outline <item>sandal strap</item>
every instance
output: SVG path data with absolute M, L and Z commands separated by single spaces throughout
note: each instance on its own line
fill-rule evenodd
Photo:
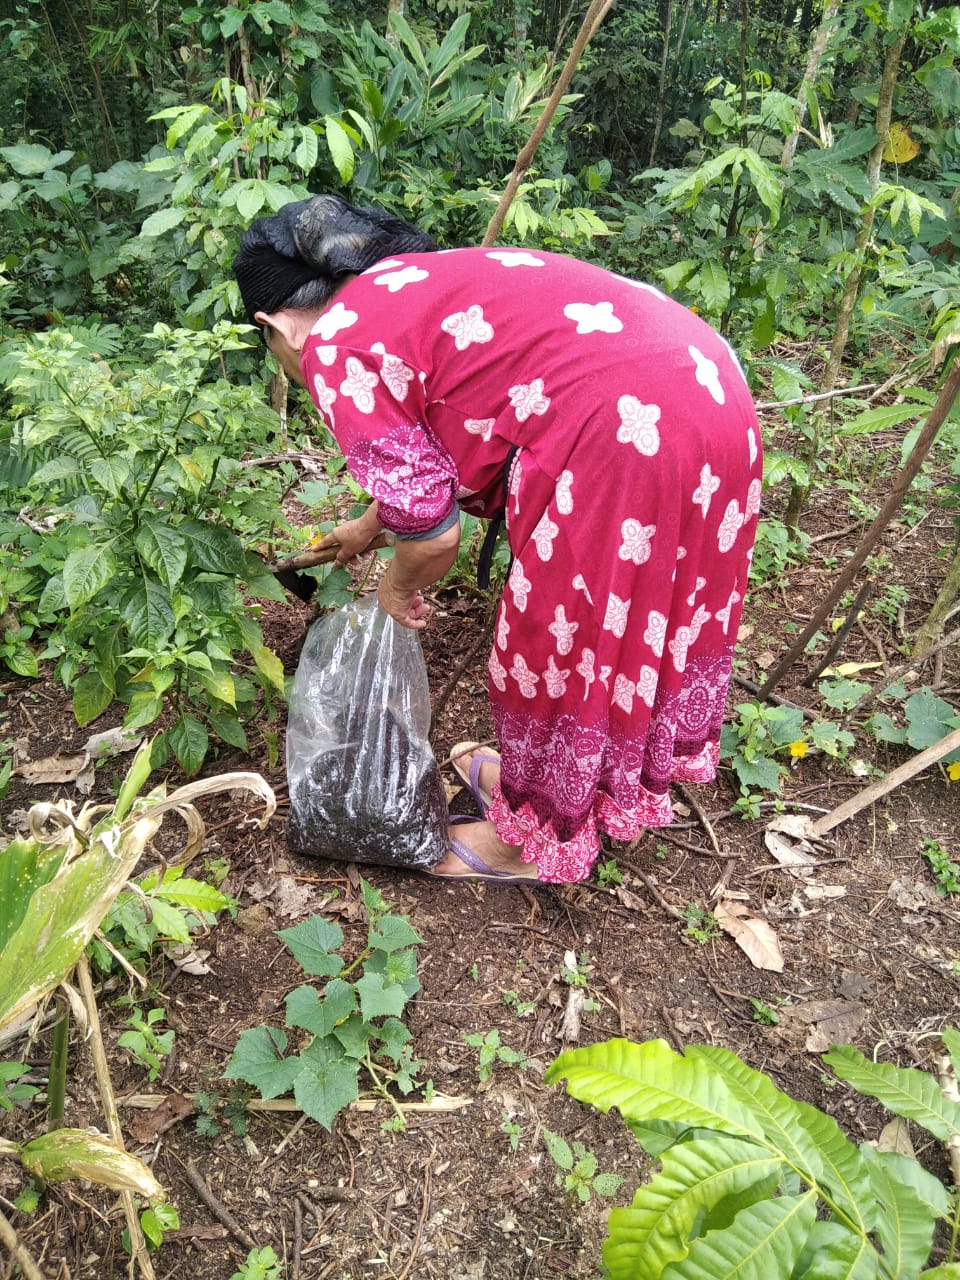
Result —
M 450 848 L 465 865 L 478 874 L 500 878 L 511 876 L 510 872 L 500 871 L 490 867 L 474 852 L 465 845 L 454 838 L 450 836 Z

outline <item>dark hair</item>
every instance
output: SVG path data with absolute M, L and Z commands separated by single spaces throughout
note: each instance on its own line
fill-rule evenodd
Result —
M 241 238 L 239 251 L 232 264 L 248 318 L 254 324 L 256 312 L 272 313 L 286 308 L 305 309 L 323 306 L 332 297 L 344 276 L 359 273 L 382 259 L 400 253 L 435 251 L 437 246 L 433 239 L 410 223 L 369 206 L 354 207 L 336 195 L 321 195 L 286 205 L 273 217 L 256 219 Z

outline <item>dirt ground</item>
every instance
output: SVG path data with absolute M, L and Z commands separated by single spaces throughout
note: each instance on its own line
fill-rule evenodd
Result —
M 451 1110 L 409 1111 L 406 1133 L 388 1131 L 386 1105 L 343 1112 L 329 1134 L 293 1110 L 250 1114 L 247 1136 L 199 1137 L 193 1113 L 149 1141 L 136 1138 L 147 1110 L 120 1104 L 130 1147 L 151 1163 L 182 1223 L 154 1257 L 157 1277 L 229 1280 L 252 1243 L 274 1247 L 290 1280 L 550 1280 L 597 1277 L 608 1206 L 628 1203 L 645 1166 L 639 1149 L 616 1116 L 604 1117 L 543 1084 L 543 1071 L 565 1046 L 561 1029 L 572 989 L 564 974 L 564 953 L 572 952 L 587 980 L 580 1044 L 616 1037 L 723 1044 L 791 1093 L 830 1112 L 854 1141 L 875 1139 L 888 1116 L 828 1076 L 816 1050 L 841 1039 L 883 1059 L 934 1069 L 940 1028 L 960 1025 L 960 903 L 938 896 L 919 850 L 926 837 L 960 861 L 957 785 L 935 766 L 837 828 L 814 866 L 798 877 L 774 860 L 763 839 L 773 806 L 747 822 L 732 810 L 737 790 L 727 769 L 712 786 L 676 790 L 677 824 L 628 848 L 609 847 L 623 882 L 545 888 L 435 883 L 386 869 L 360 869 L 418 930 L 420 993 L 407 1009 L 413 1045 L 437 1091 L 457 1100 Z M 264 831 L 254 825 L 260 806 L 242 794 L 199 804 L 208 828 L 205 856 L 230 863 L 225 887 L 240 905 L 201 941 L 211 972 L 194 977 L 157 958 L 145 1007 L 162 1007 L 176 1044 L 157 1083 L 115 1042 L 128 1012 L 117 1004 L 123 983 L 101 1001 L 117 1095 L 189 1095 L 217 1081 L 243 1028 L 282 1023 L 283 998 L 303 977 L 275 932 L 319 912 L 339 921 L 353 955 L 363 934 L 356 868 L 291 857 L 284 843 L 285 772 L 259 747 L 252 760 L 224 755 L 204 772 L 256 767 L 276 790 L 281 809 Z M 0 1162 L 0 1202 L 48 1277 L 117 1280 L 128 1273 L 117 1198 L 88 1185 L 51 1188 L 32 1218 L 12 1207 L 22 1181 L 16 1163 Z M 808 617 L 862 531 L 838 515 L 835 494 L 811 512 L 806 527 L 823 535 L 806 562 L 751 599 L 737 672 L 756 682 Z M 434 699 L 446 698 L 434 736 L 440 759 L 462 738 L 488 739 L 483 606 L 475 597 L 442 596 L 424 643 Z M 935 512 L 915 527 L 899 522 L 884 537 L 890 565 L 882 585 L 901 584 L 910 596 L 899 618 L 867 611 L 836 660 L 898 666 L 943 577 L 936 551 L 951 540 L 950 513 Z M 28 759 L 74 750 L 117 717 L 77 730 L 65 694 L 51 682 L 10 681 L 5 685 L 2 737 L 19 740 Z M 690 904 L 709 912 L 723 893 L 769 923 L 783 948 L 783 972 L 759 969 L 726 933 L 691 926 Z M 788 811 L 826 812 L 867 784 L 848 767 L 812 753 L 793 762 L 783 791 Z M 625 1179 L 614 1199 L 570 1200 L 544 1143 L 545 1127 L 593 1152 L 601 1169 Z M 69 1086 L 67 1123 L 103 1125 L 89 1059 L 77 1042 Z M 268 638 L 292 671 L 313 612 L 296 602 L 270 611 Z M 479 1080 L 477 1051 L 464 1036 L 492 1030 L 527 1059 Z M 31 787 L 15 778 L 1 809 L 7 832 L 30 802 L 72 794 L 71 787 Z M 885 772 L 911 754 L 859 735 L 852 755 Z M 919 683 L 937 678 L 939 695 L 957 703 L 960 669 L 955 646 Z M 42 1036 L 29 1046 L 0 1046 L 0 1059 L 27 1054 L 34 1079 L 43 1083 L 50 1041 Z M 800 663 L 777 692 L 791 701 L 822 711 L 816 687 L 805 687 Z M 0 1132 L 17 1138 L 42 1121 L 39 1109 L 0 1115 Z M 948 1178 L 941 1151 L 914 1132 L 920 1159 Z M 111 776 L 104 770 L 95 795 L 109 801 Z M 470 812 L 470 796 L 461 791 L 451 808 Z M 732 690 L 731 705 L 750 698 L 742 685 Z M 237 1220 L 230 1230 L 211 1204 Z

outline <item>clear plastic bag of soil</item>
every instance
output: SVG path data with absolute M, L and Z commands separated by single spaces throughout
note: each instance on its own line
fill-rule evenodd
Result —
M 313 623 L 306 638 L 291 691 L 286 738 L 286 760 L 290 802 L 286 841 L 293 852 L 322 858 L 415 869 L 429 869 L 447 853 L 447 804 L 440 772 L 428 739 L 431 711 L 426 667 L 417 633 L 398 624 L 370 598 L 360 599 Z

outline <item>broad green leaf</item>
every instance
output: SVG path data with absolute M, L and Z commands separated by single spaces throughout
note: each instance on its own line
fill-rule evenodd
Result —
M 340 1045 L 334 1041 L 315 1039 L 299 1057 L 300 1071 L 294 1083 L 294 1097 L 304 1112 L 329 1131 L 337 1114 L 359 1097 L 358 1079 L 359 1063 L 356 1059 L 344 1056 Z
M 783 195 L 782 176 L 756 152 L 748 148 L 743 151 L 744 162 L 749 171 L 758 195 L 770 215 L 770 225 L 775 226 L 779 219 Z
M 238 718 L 224 713 L 210 713 L 208 719 L 211 729 L 224 743 L 246 752 L 248 748 L 248 740 L 242 724 Z
M 65 596 L 72 613 L 94 598 L 113 579 L 116 569 L 116 561 L 112 548 L 108 545 L 92 545 L 77 549 L 69 554 L 62 568 Z
M 844 1134 L 834 1119 L 806 1102 L 794 1098 L 793 1103 L 801 1122 L 814 1141 L 821 1166 L 818 1184 L 829 1193 L 830 1198 L 864 1236 L 876 1227 L 877 1209 L 871 1186 L 870 1176 L 860 1150 Z
M 189 715 L 182 715 L 168 732 L 168 741 L 185 773 L 191 775 L 197 772 L 203 763 L 209 747 L 209 737 L 206 729 L 198 719 Z
M 631 1207 L 613 1209 L 608 1222 L 608 1238 L 603 1247 L 603 1260 L 612 1280 L 631 1280 L 642 1274 L 658 1275 L 668 1264 L 683 1259 L 688 1253 L 691 1233 L 699 1216 L 726 1198 L 754 1189 L 756 1200 L 771 1197 L 784 1163 L 762 1146 L 730 1138 L 716 1137 L 679 1144 L 662 1153 L 662 1170 L 636 1192 Z
M 283 1058 L 288 1039 L 282 1030 L 262 1026 L 242 1031 L 230 1060 L 222 1075 L 227 1079 L 240 1079 L 256 1088 L 264 1100 L 289 1093 L 301 1068 L 299 1058 Z
M 842 436 L 854 436 L 886 430 L 917 418 L 921 412 L 916 405 L 899 403 L 867 410 L 839 426 L 837 433 Z
M 960 1263 L 950 1263 L 924 1271 L 919 1275 L 918 1280 L 960 1280 Z
M 338 955 L 334 954 L 343 943 L 343 933 L 339 926 L 318 916 L 313 916 L 299 924 L 277 932 L 305 973 L 311 976 L 335 976 L 343 967 L 343 959 Z
M 877 1219 L 876 1231 L 882 1250 L 884 1264 L 894 1276 L 914 1275 L 929 1258 L 937 1218 L 914 1188 L 913 1166 L 921 1168 L 912 1158 L 890 1152 L 879 1154 L 865 1144 L 863 1153 L 870 1176 L 873 1192 L 882 1207 Z
M 150 923 L 160 938 L 186 944 L 190 942 L 190 924 L 183 912 L 161 898 L 153 897 L 150 904 Z
M 48 1132 L 26 1144 L 19 1154 L 25 1171 L 42 1181 L 62 1181 L 70 1179 L 84 1179 L 115 1190 L 134 1192 L 148 1198 L 163 1197 L 163 1188 L 151 1171 L 141 1160 L 122 1149 L 107 1138 L 84 1130 L 61 1128 Z
M 675 1121 L 736 1136 L 764 1140 L 763 1125 L 751 1107 L 743 1104 L 709 1065 L 676 1055 L 663 1040 L 654 1040 L 638 1045 L 622 1039 L 611 1040 L 560 1054 L 544 1075 L 546 1084 L 567 1080 L 567 1093 L 606 1112 L 615 1106 L 626 1119 Z
M 926 1073 L 914 1068 L 900 1068 L 888 1063 L 875 1063 L 851 1046 L 836 1046 L 822 1057 L 839 1078 L 850 1084 L 857 1092 L 875 1098 L 896 1115 L 912 1120 L 944 1142 L 960 1132 L 960 1104 L 946 1097 L 934 1079 Z
M 715 314 L 722 312 L 730 300 L 731 292 L 729 277 L 718 259 L 711 258 L 703 262 L 699 270 L 700 291 L 709 310 Z
M 0 952 L 0 971 L 5 977 L 0 993 L 0 1027 L 5 1026 L 55 988 L 70 972 L 138 862 L 144 847 L 159 826 L 159 816 L 146 814 L 123 826 L 107 821 L 101 823 L 85 849 L 62 862 L 54 877 L 34 892 L 22 920 Z
M 369 930 L 368 945 L 372 948 L 387 952 L 393 952 L 402 948 L 422 943 L 422 939 L 411 926 L 407 917 L 403 916 L 387 915 L 381 919 Z
M 78 725 L 82 727 L 95 719 L 110 706 L 116 696 L 114 687 L 105 681 L 98 670 L 92 670 L 78 677 L 74 684 L 73 693 L 73 709 Z
M 95 458 L 87 464 L 88 475 L 111 497 L 117 499 L 128 490 L 129 484 L 131 465 L 127 457 L 120 455 L 115 455 L 105 458 Z
M 249 221 L 257 215 L 267 200 L 262 181 L 255 179 L 250 179 L 237 184 L 236 191 L 236 210 L 245 221 Z
M 341 179 L 345 184 L 350 182 L 353 175 L 355 160 L 352 143 L 349 135 L 341 123 L 329 114 L 324 120 L 325 136 L 330 155 Z
M 371 973 L 368 965 L 363 975 L 356 983 L 356 990 L 359 996 L 361 1013 L 366 1022 L 379 1017 L 402 1015 L 408 997 L 401 982 L 392 981 L 380 973 Z
M 140 230 L 140 237 L 158 237 L 183 222 L 188 212 L 184 206 L 160 209 L 149 215 L 144 221 Z
M 200 682 L 209 695 L 218 702 L 223 703 L 232 708 L 236 709 L 236 686 L 232 675 L 227 671 L 202 671 L 200 675 Z M 197 657 L 201 655 L 193 655 Z
M 182 877 L 170 884 L 162 884 L 154 890 L 155 894 L 174 904 L 194 911 L 214 913 L 225 910 L 231 905 L 231 900 L 213 885 L 187 877 Z
M 14 838 L 0 854 L 0 953 L 25 916 L 33 893 L 53 878 L 63 858 L 64 850 L 42 846 L 36 840 Z
M 175 624 L 175 619 L 169 590 L 157 579 L 149 576 L 143 576 L 140 581 L 125 594 L 120 605 L 121 616 L 129 629 L 131 638 L 136 646 L 154 651 L 161 648 L 172 632 Z
M 822 1166 L 817 1144 L 805 1126 L 797 1102 L 778 1089 L 768 1076 L 749 1067 L 730 1051 L 719 1046 L 693 1045 L 686 1050 L 686 1058 L 694 1065 L 701 1063 L 724 1083 L 732 1096 L 749 1109 L 761 1125 L 763 1134 L 770 1146 L 810 1184 L 816 1184 Z M 851 1143 L 853 1156 L 857 1154 Z
M 302 1028 L 321 1038 L 332 1034 L 338 1023 L 347 1019 L 357 1008 L 356 990 L 349 982 L 336 978 L 327 983 L 321 1000 L 314 987 L 304 984 L 291 991 L 285 999 L 287 1024 Z
M 952 1028 L 945 1028 L 941 1033 L 941 1039 L 949 1054 L 952 1066 L 955 1074 L 960 1074 L 960 1031 Z
M 908 724 L 907 740 L 910 746 L 918 751 L 939 742 L 946 736 L 954 722 L 956 711 L 952 704 L 937 696 L 928 688 L 923 688 L 908 698 L 904 706 L 904 711 Z
M 134 542 L 140 555 L 168 589 L 174 588 L 181 579 L 187 564 L 187 545 L 180 531 L 158 519 L 148 518 L 143 522 Z
M 542 1131 L 544 1140 L 551 1158 L 561 1169 L 572 1170 L 574 1163 L 574 1157 L 572 1149 L 563 1137 L 543 1126 Z
M 878 1280 L 881 1275 L 879 1255 L 870 1240 L 850 1230 L 837 1221 L 831 1220 L 817 1220 L 809 1233 L 794 1275 L 794 1280 Z
M 816 1219 L 817 1201 L 815 1193 L 811 1191 L 801 1196 L 786 1196 L 759 1202 L 741 1211 L 728 1228 L 708 1233 L 694 1241 L 686 1258 L 669 1266 L 662 1274 L 664 1280 L 770 1280 L 791 1275 L 808 1234 Z
M 377 1056 L 383 1054 L 390 1058 L 394 1063 L 398 1062 L 404 1047 L 412 1038 L 412 1034 L 402 1021 L 396 1018 L 388 1018 L 374 1030 L 375 1037 L 382 1042 L 382 1048 L 377 1050 Z
M 22 144 L 8 147 L 0 147 L 0 153 L 17 175 L 26 177 L 37 176 L 61 165 L 73 157 L 75 153 L 71 151 L 61 151 L 55 154 L 41 144 Z
M 244 640 L 258 670 L 279 692 L 284 692 L 284 675 L 283 666 L 279 658 L 263 643 L 261 630 L 253 618 L 245 614 L 238 619 Z
M 292 155 L 294 163 L 305 173 L 309 173 L 313 170 L 317 163 L 319 152 L 319 147 L 317 134 L 313 129 L 303 125 L 300 130 L 300 140 Z
M 132 730 L 144 727 L 152 723 L 160 716 L 164 706 L 163 696 L 152 691 L 143 690 L 135 693 L 131 696 L 127 714 L 124 718 L 124 728 Z
M 236 535 L 222 526 L 202 521 L 188 521 L 180 526 L 180 532 L 189 547 L 192 561 L 197 567 L 206 571 L 242 577 L 246 566 L 246 560 L 242 545 Z

